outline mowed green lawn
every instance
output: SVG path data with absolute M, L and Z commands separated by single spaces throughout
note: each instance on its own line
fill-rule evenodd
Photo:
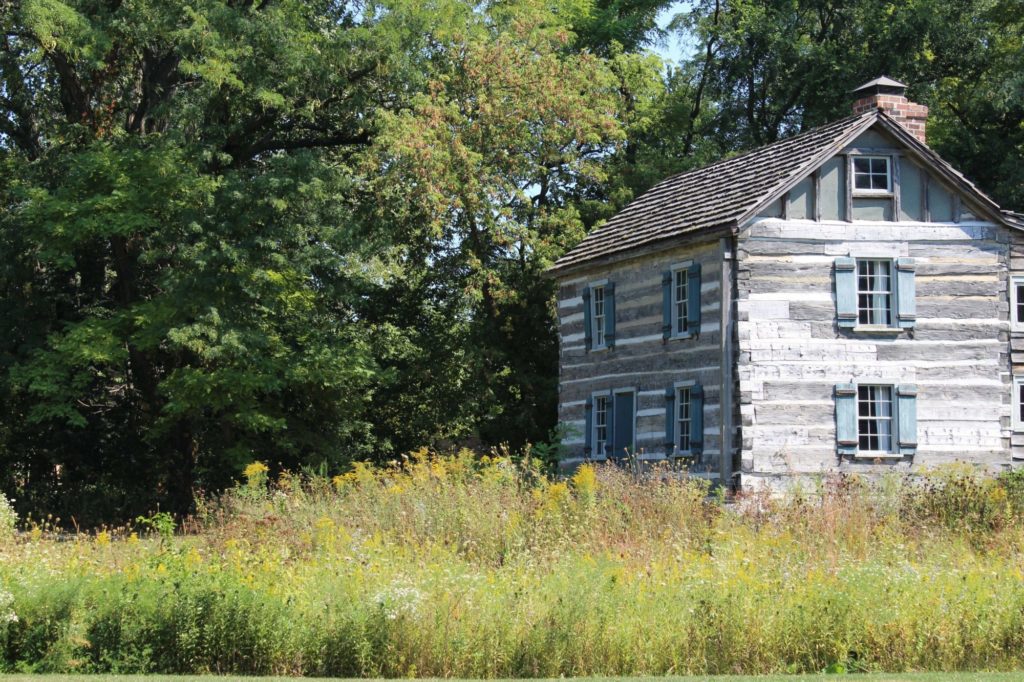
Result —
M 948 680 L 952 682 L 1005 682 L 1020 680 L 1024 681 L 1024 672 L 1011 673 L 888 673 L 865 675 L 768 675 L 757 676 L 736 675 L 701 677 L 587 677 L 574 679 L 589 682 L 693 682 L 796 682 L 804 680 L 834 680 L 851 679 L 866 682 L 938 682 Z M 295 682 L 299 679 L 312 681 L 323 678 L 265 677 L 249 677 L 205 675 L 0 675 L 2 682 L 130 682 L 135 679 L 147 682 Z

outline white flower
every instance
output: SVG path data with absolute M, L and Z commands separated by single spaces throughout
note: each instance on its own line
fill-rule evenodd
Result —
M 395 620 L 404 615 L 414 615 L 423 599 L 423 593 L 411 586 L 393 584 L 389 588 L 377 593 L 374 597 L 374 601 L 382 610 L 388 620 Z
M 5 535 L 9 536 L 14 534 L 18 518 L 10 501 L 0 492 L 0 535 Z
M 14 598 L 12 594 L 0 588 L 0 626 L 5 626 L 18 622 L 18 617 L 12 607 L 13 606 Z

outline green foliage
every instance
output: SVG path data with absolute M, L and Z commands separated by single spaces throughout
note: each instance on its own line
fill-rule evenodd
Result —
M 674 4 L 669 0 L 580 0 L 574 3 L 567 3 L 578 45 L 604 57 L 618 49 L 636 53 L 663 36 L 656 22 L 659 13 L 670 8 Z
M 572 52 L 570 28 L 550 9 L 531 1 L 482 7 L 463 2 L 307 3 L 108 3 L 27 0 L 2 14 L 0 155 L 5 181 L 0 187 L 0 405 L 0 454 L 6 481 L 26 510 L 44 508 L 86 524 L 133 517 L 157 507 L 188 512 L 196 487 L 221 489 L 249 462 L 268 453 L 282 467 L 326 464 L 335 471 L 354 458 L 387 458 L 427 442 L 471 436 L 518 443 L 545 435 L 555 421 L 555 337 L 550 284 L 540 272 L 584 231 L 567 194 L 576 183 L 601 180 L 599 154 L 620 139 L 606 66 L 599 58 Z
M 1021 14 L 1018 0 L 890 1 L 704 0 L 687 5 L 671 26 L 691 52 L 670 68 L 645 50 L 662 36 L 656 19 L 673 4 L 657 0 L 307 2 L 0 0 L 0 397 L 0 485 L 24 512 L 45 510 L 84 525 L 135 518 L 158 508 L 187 513 L 197 490 L 221 490 L 237 479 L 246 463 L 262 458 L 276 470 L 323 466 L 337 472 L 355 460 L 387 461 L 423 445 L 538 443 L 550 437 L 557 413 L 557 335 L 552 287 L 543 270 L 594 227 L 661 178 L 846 114 L 849 88 L 882 73 L 910 82 L 912 98 L 931 106 L 930 140 L 947 159 L 1012 209 L 1024 202 Z
M 282 474 L 257 496 L 250 487 L 269 472 L 255 466 L 248 481 L 207 504 L 207 516 L 195 532 L 156 540 L 119 530 L 59 539 L 38 528 L 0 550 L 0 653 L 0 669 L 42 672 L 275 674 L 279 675 L 496 678 L 602 675 L 998 670 L 1020 669 L 1024 640 L 1024 596 L 1019 573 L 1024 514 L 1016 476 L 980 480 L 962 468 L 935 471 L 922 478 L 894 477 L 874 483 L 853 477 L 832 478 L 791 496 L 749 495 L 726 505 L 709 499 L 707 483 L 658 471 L 640 479 L 612 466 L 583 466 L 567 481 L 540 476 L 532 464 L 503 457 L 438 456 L 422 451 L 403 463 L 384 467 L 360 464 L 336 478 Z M 981 505 L 989 510 L 954 524 L 953 516 Z
M 934 147 L 1003 206 L 1015 210 L 1024 210 L 1024 71 L 1024 17 L 1019 2 L 1012 0 L 988 0 L 969 3 L 970 19 L 966 20 L 959 10 L 940 5 L 940 16 L 955 29 L 943 35 L 951 43 L 949 53 L 930 47 L 924 56 L 942 75 L 936 84 L 933 105 L 933 123 L 929 135 Z
M 1 449 L 9 479 L 28 508 L 48 507 L 87 523 L 144 512 L 159 503 L 178 511 L 188 510 L 195 485 L 224 486 L 257 453 L 269 449 L 291 466 L 331 459 L 337 467 L 339 446 L 356 455 L 367 441 L 366 402 L 376 363 L 351 304 L 362 288 L 350 208 L 338 202 L 352 184 L 351 155 L 369 140 L 368 120 L 352 120 L 378 87 L 366 73 L 390 63 L 387 52 L 371 49 L 350 7 L 297 1 L 243 7 L 224 3 L 112 3 L 27 1 L 2 14 L 5 29 L 1 66 L 8 98 L 1 143 L 9 176 L 0 190 L 0 236 L 6 259 L 0 278 L 4 340 L 0 350 L 6 431 Z
M 149 516 L 140 516 L 136 518 L 136 523 L 143 528 L 156 534 L 165 543 L 169 542 L 173 537 L 176 527 L 176 522 L 171 514 L 164 512 L 160 512 Z
M 558 18 L 530 1 L 507 6 L 489 22 L 480 15 L 471 20 L 465 35 L 455 42 L 433 32 L 435 79 L 428 91 L 412 98 L 409 109 L 381 115 L 380 155 L 372 158 L 378 196 L 402 187 L 410 215 L 395 215 L 386 202 L 379 202 L 381 217 L 411 236 L 413 258 L 405 270 L 416 282 L 423 280 L 461 297 L 461 305 L 452 313 L 468 373 L 459 380 L 474 397 L 469 418 L 486 442 L 508 441 L 515 446 L 543 438 L 554 425 L 557 360 L 552 284 L 541 275 L 545 267 L 584 235 L 583 224 L 572 202 L 577 186 L 605 180 L 600 156 L 622 138 L 615 116 L 617 103 L 608 66 L 589 54 L 566 53 L 572 36 Z

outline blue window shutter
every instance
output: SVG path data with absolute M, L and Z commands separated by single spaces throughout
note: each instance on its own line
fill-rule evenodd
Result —
M 584 455 L 589 458 L 592 454 L 593 442 L 592 444 L 593 432 L 593 399 L 588 397 L 585 403 L 585 422 Z
M 690 452 L 695 456 L 701 455 L 703 451 L 704 419 L 704 393 L 701 384 L 696 384 L 690 388 L 691 431 L 690 446 Z
M 701 282 L 701 265 L 698 263 L 693 263 L 687 270 L 687 294 L 688 298 L 687 305 L 687 332 L 694 334 L 700 334 L 701 314 L 700 296 Z
M 589 351 L 592 346 L 592 325 L 591 296 L 590 287 L 584 289 L 582 296 L 584 311 L 584 334 L 585 348 Z
M 672 334 L 672 297 L 673 273 L 670 271 L 665 271 L 662 278 L 663 296 L 663 339 L 668 340 Z
M 857 389 L 855 384 L 837 384 L 835 388 L 835 406 L 837 450 L 840 455 L 851 455 L 856 454 L 858 445 L 857 422 Z
M 608 348 L 613 348 L 615 344 L 615 330 L 616 324 L 615 301 L 615 284 L 609 281 L 605 286 L 605 343 Z
M 916 322 L 915 283 L 915 263 L 913 258 L 897 258 L 896 263 L 896 285 L 897 291 L 896 302 L 898 327 L 903 328 L 913 328 Z
M 666 456 L 671 456 L 675 449 L 675 409 L 676 391 L 674 387 L 669 387 L 665 389 L 665 452 Z
M 899 452 L 905 455 L 915 455 L 917 444 L 917 413 L 916 409 L 917 385 L 903 384 L 896 387 L 897 399 L 898 438 Z
M 856 327 L 858 321 L 856 271 L 856 262 L 854 258 L 848 257 L 836 257 L 835 264 L 836 310 L 839 327 Z

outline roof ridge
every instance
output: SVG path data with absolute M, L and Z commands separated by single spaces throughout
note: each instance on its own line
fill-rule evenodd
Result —
M 755 154 L 767 152 L 785 145 L 791 145 L 814 135 L 820 135 L 826 130 L 835 127 L 841 127 L 859 119 L 877 116 L 876 109 L 870 111 L 845 117 L 780 140 L 757 147 L 734 156 L 716 161 L 709 164 L 671 175 L 659 181 L 624 206 L 613 218 L 626 212 L 638 202 L 655 194 L 666 185 L 683 179 L 687 176 L 706 172 L 721 166 L 733 163 Z

